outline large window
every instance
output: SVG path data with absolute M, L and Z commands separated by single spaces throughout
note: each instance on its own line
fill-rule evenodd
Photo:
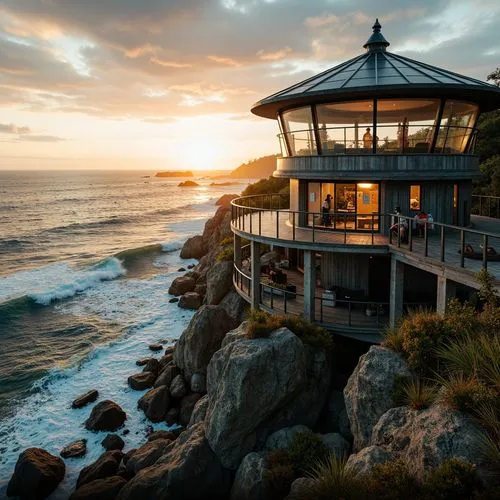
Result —
M 436 152 L 449 153 L 463 153 L 467 146 L 471 133 L 476 121 L 478 113 L 478 106 L 473 104 L 457 101 L 447 100 L 444 109 L 440 128 L 436 146 Z
M 308 106 L 284 112 L 282 116 L 285 136 L 288 143 L 291 155 L 298 156 L 305 156 L 317 154 L 316 144 L 314 132 L 311 108 Z
M 411 185 L 410 188 L 410 210 L 415 211 L 420 211 L 421 209 L 421 186 L 419 185 Z

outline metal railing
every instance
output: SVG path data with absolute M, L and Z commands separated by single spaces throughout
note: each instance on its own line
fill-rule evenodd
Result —
M 371 124 L 343 127 L 321 127 L 316 130 L 312 127 L 278 134 L 283 156 L 337 155 L 354 154 L 473 154 L 477 131 L 474 127 L 454 126 L 440 126 L 435 145 L 433 143 L 436 126 L 408 125 L 398 128 L 396 124 L 385 125 L 377 124 L 376 129 L 376 137 L 371 136 L 374 131 Z M 371 138 L 364 140 L 363 136 L 367 127 L 371 129 L 370 133 Z
M 471 213 L 475 215 L 485 216 L 490 217 L 496 218 L 500 218 L 500 197 L 496 196 L 482 195 L 472 195 L 472 208 Z
M 496 253 L 500 253 L 500 234 L 476 230 L 402 215 L 375 213 L 370 215 L 357 213 L 327 214 L 337 219 L 332 228 L 316 223 L 326 214 L 285 209 L 279 207 L 288 204 L 288 195 L 273 194 L 271 195 L 257 195 L 238 198 L 232 201 L 232 228 L 240 232 L 286 243 L 300 242 L 326 246 L 332 244 L 370 246 L 385 246 L 406 250 L 422 257 L 457 267 L 477 269 L 476 261 L 481 261 L 481 267 L 487 268 L 490 261 L 500 260 Z M 370 227 L 366 229 L 358 228 L 361 216 Z

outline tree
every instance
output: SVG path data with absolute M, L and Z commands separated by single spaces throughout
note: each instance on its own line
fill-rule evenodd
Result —
M 496 68 L 496 70 L 495 70 L 487 76 L 487 81 L 493 81 L 493 82 L 495 85 L 500 87 L 500 68 Z

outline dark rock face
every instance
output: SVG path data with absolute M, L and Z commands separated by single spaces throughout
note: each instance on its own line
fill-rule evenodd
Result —
M 265 500 L 269 497 L 265 487 L 265 480 L 264 475 L 267 465 L 267 461 L 264 453 L 249 453 L 242 461 L 237 471 L 231 491 L 231 500 Z
M 160 344 L 150 344 L 149 347 L 150 350 L 155 351 L 161 351 L 163 348 L 164 347 Z
M 183 377 L 179 373 L 172 381 L 170 385 L 170 393 L 172 397 L 178 399 L 182 399 L 187 393 L 187 388 Z
M 155 431 L 148 435 L 148 441 L 152 441 L 158 439 L 167 439 L 173 441 L 177 438 L 177 434 L 171 431 L 161 430 L 157 431 Z
M 198 293 L 194 292 L 189 292 L 182 295 L 178 303 L 178 307 L 185 309 L 196 310 L 202 305 L 202 297 Z
M 155 374 L 157 376 L 161 369 L 162 368 L 160 363 L 157 359 L 153 358 L 151 358 L 148 362 L 143 368 L 143 372 L 150 372 Z
M 108 434 L 103 440 L 101 443 L 104 448 L 108 451 L 115 450 L 121 450 L 124 448 L 125 444 L 122 438 L 119 436 L 115 434 Z
M 206 293 L 207 286 L 205 282 L 204 284 L 197 284 L 195 287 L 194 292 L 198 293 L 201 297 L 204 297 Z
M 226 294 L 231 290 L 233 277 L 233 261 L 223 261 L 221 262 L 217 262 L 208 270 L 207 277 L 207 288 L 205 298 L 205 302 L 208 304 L 215 305 L 219 304 Z
M 151 358 L 143 358 L 138 360 L 137 359 L 136 364 L 138 366 L 145 366 L 149 362 Z
M 72 403 L 72 408 L 80 408 L 85 406 L 90 403 L 95 401 L 97 399 L 98 395 L 98 391 L 96 390 L 92 390 L 76 398 Z
M 185 378 L 189 380 L 193 373 L 206 373 L 207 366 L 213 354 L 220 348 L 222 340 L 227 332 L 234 326 L 234 320 L 228 316 L 225 310 L 217 306 L 203 305 L 196 313 L 191 320 L 188 326 L 182 334 L 177 344 L 174 354 L 174 359 L 177 366 L 184 371 Z
M 166 423 L 170 426 L 176 424 L 178 421 L 180 409 L 178 407 L 174 407 L 170 409 L 169 409 L 165 417 L 165 419 Z
M 99 431 L 113 431 L 122 426 L 126 419 L 126 414 L 119 405 L 108 399 L 97 404 L 92 410 L 91 414 L 84 425 L 88 430 Z
M 147 372 L 142 372 L 128 377 L 128 383 L 131 388 L 135 390 L 143 390 L 152 387 L 156 379 L 156 375 L 149 371 L 145 371 Z
M 53 492 L 64 477 L 65 473 L 65 465 L 62 459 L 54 456 L 42 449 L 38 448 L 29 448 L 20 454 L 16 464 L 14 472 L 8 484 L 7 491 L 7 496 L 18 496 L 23 500 L 36 500 L 45 498 Z
M 61 450 L 60 455 L 64 458 L 71 458 L 80 457 L 86 454 L 87 449 L 86 445 L 87 439 L 82 439 L 73 442 L 68 445 Z
M 203 237 L 201 235 L 197 235 L 190 238 L 185 242 L 181 251 L 180 257 L 184 259 L 191 258 L 200 259 L 207 251 L 203 241 Z
M 219 461 L 210 448 L 205 438 L 203 425 L 201 423 L 183 432 L 163 456 L 157 460 L 154 466 L 142 469 L 119 493 L 118 500 L 143 500 L 147 498 L 156 499 L 183 500 L 207 500 L 212 492 L 214 498 L 227 498 L 230 488 L 230 474 L 223 469 Z
M 196 424 L 205 420 L 206 414 L 208 407 L 208 396 L 204 395 L 202 398 L 197 401 L 192 411 L 189 423 L 186 427 L 190 427 Z
M 181 276 L 183 277 L 178 277 L 174 279 L 174 280 L 169 288 L 168 293 L 172 295 L 179 296 L 185 293 L 193 291 L 196 283 L 195 278 L 189 277 Z
M 247 302 L 236 292 L 232 289 L 222 300 L 219 305 L 224 309 L 225 309 L 229 316 L 234 319 L 239 324 L 243 321 L 245 313 L 249 307 Z
M 154 422 L 159 422 L 163 420 L 169 408 L 170 402 L 170 394 L 167 386 L 159 386 L 158 388 L 152 389 L 145 394 L 138 402 L 138 407 L 143 410 L 148 419 Z
M 203 394 L 206 392 L 206 378 L 205 374 L 201 373 L 194 373 L 191 377 L 190 384 L 192 393 L 193 392 L 197 392 Z
M 114 500 L 127 481 L 123 478 L 118 476 L 113 476 L 103 479 L 97 479 L 86 484 L 71 494 L 68 500 Z
M 162 356 L 159 360 L 160 365 L 162 369 L 166 367 L 172 360 L 173 362 L 173 347 L 169 347 L 165 352 L 164 356 Z
M 110 477 L 116 475 L 123 455 L 122 451 L 114 450 L 106 452 L 102 455 L 93 463 L 82 469 L 79 475 L 76 486 L 77 489 L 84 485 L 96 480 Z
M 181 402 L 180 410 L 179 415 L 179 423 L 183 426 L 188 426 L 191 416 L 195 406 L 199 399 L 201 399 L 201 394 L 197 393 L 191 393 L 183 398 Z
M 126 467 L 127 473 L 132 476 L 136 474 L 141 470 L 154 464 L 165 452 L 171 443 L 173 441 L 166 439 L 157 439 L 148 442 L 137 449 L 130 456 L 127 462 Z
M 176 365 L 172 364 L 165 367 L 156 380 L 154 386 L 156 388 L 160 386 L 165 385 L 169 387 L 173 379 L 179 374 L 179 370 Z

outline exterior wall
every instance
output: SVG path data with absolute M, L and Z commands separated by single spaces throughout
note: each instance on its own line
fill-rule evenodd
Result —
M 290 210 L 295 211 L 299 211 L 299 180 L 297 179 L 290 179 Z
M 322 252 L 321 269 L 320 277 L 323 288 L 329 288 L 334 286 L 356 290 L 362 290 L 368 295 L 369 273 L 369 255 L 334 253 Z

